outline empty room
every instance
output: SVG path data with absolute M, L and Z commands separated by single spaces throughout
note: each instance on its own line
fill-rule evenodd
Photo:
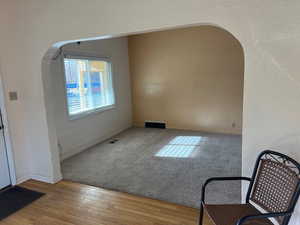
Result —
M 52 64 L 55 117 L 58 142 L 62 162 L 61 166 L 64 179 L 114 190 L 148 197 L 193 207 L 199 207 L 199 190 L 206 179 L 212 176 L 231 174 L 241 176 L 242 123 L 244 58 L 242 48 L 238 40 L 229 32 L 214 26 L 198 26 L 193 27 L 173 29 L 100 40 L 82 41 L 64 45 Z M 232 181 L 226 188 L 217 186 L 208 198 L 222 200 L 226 202 L 239 202 L 241 183 Z
M 300 43 L 300 0 L 258 0 L 247 1 L 233 0 L 153 0 L 149 1 L 91 0 L 87 1 L 75 0 L 0 0 L 0 225 L 241 225 L 300 225 L 300 128 L 299 124 L 300 106 L 300 77 L 299 73 Z

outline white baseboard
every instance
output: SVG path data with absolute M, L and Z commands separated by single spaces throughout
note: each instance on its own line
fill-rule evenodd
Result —
M 62 177 L 56 181 L 52 181 L 54 180 L 50 177 L 45 176 L 37 174 L 33 174 L 29 175 L 30 174 L 26 175 L 25 175 L 19 178 L 17 178 L 17 183 L 15 184 L 20 184 L 27 181 L 31 179 L 47 183 L 51 183 L 52 184 L 57 182 L 62 179 Z
M 36 174 L 33 174 L 31 177 L 31 179 L 47 183 L 54 183 L 52 178 Z
M 28 174 L 29 175 L 25 175 L 21 177 L 17 178 L 16 183 L 17 185 L 22 183 L 26 181 L 31 179 L 31 176 Z
M 60 161 L 62 161 L 75 155 L 87 149 L 104 141 L 120 133 L 125 130 L 130 128 L 133 125 L 129 125 L 125 127 L 124 127 L 113 132 L 113 133 L 102 136 L 94 140 L 90 141 L 89 142 L 84 144 L 68 150 L 60 155 Z
M 58 174 L 60 175 L 56 175 L 58 176 L 54 178 L 51 183 L 54 184 L 62 180 L 63 178 L 61 173 Z

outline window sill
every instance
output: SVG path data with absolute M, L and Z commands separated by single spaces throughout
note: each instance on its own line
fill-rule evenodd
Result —
M 87 111 L 73 115 L 68 115 L 70 121 L 72 121 L 80 119 L 93 115 L 104 112 L 110 110 L 114 109 L 116 108 L 115 104 L 113 105 L 105 106 L 100 108 Z

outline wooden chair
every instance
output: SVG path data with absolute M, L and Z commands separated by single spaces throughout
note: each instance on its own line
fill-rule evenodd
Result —
M 261 153 L 257 158 L 253 173 L 251 178 L 247 177 L 217 177 L 208 179 L 204 184 L 202 188 L 202 195 L 199 220 L 199 225 L 202 225 L 203 220 L 204 209 L 215 225 L 240 225 L 244 224 L 253 225 L 274 225 L 269 218 L 273 218 L 281 225 L 287 225 L 293 212 L 300 193 L 300 164 L 286 155 L 274 151 L 266 150 Z M 250 182 L 247 193 L 245 204 L 231 204 L 215 205 L 205 203 L 205 190 L 207 185 L 214 181 L 227 181 L 229 180 L 245 180 Z M 257 206 L 261 207 L 260 211 L 256 208 Z

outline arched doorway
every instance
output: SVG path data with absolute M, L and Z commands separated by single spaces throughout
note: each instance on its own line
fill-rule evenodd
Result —
M 205 132 L 230 133 L 240 134 L 242 130 L 242 112 L 244 57 L 242 46 L 229 32 L 214 26 L 201 26 L 187 28 L 131 35 L 127 35 L 129 40 L 129 52 L 132 90 L 133 110 L 133 125 L 142 126 L 139 121 L 154 120 L 164 121 L 169 128 L 195 130 L 201 130 Z M 53 112 L 53 136 L 56 158 L 58 165 L 60 159 L 68 158 L 97 143 L 109 138 L 124 128 L 119 128 L 106 135 L 99 136 L 95 143 L 91 137 L 88 144 L 79 145 L 87 136 L 83 137 L 81 131 L 85 134 L 93 130 L 93 126 L 105 128 L 112 127 L 108 124 L 96 124 L 101 120 L 95 116 L 77 121 L 68 120 L 66 109 L 62 110 L 66 104 L 66 100 L 63 94 L 65 86 L 61 68 L 63 67 L 62 61 L 64 51 L 75 52 L 88 49 L 84 54 L 93 52 L 94 44 L 101 46 L 102 54 L 106 54 L 103 46 L 118 46 L 117 42 L 124 43 L 123 37 L 118 37 L 116 44 L 109 44 L 112 39 L 81 41 L 74 41 L 68 44 L 62 43 L 58 44 L 59 48 L 53 48 L 53 54 L 44 61 L 48 61 L 48 76 L 46 84 L 49 94 L 46 98 L 51 102 L 49 112 Z M 241 171 L 241 142 L 239 142 L 240 149 L 236 152 L 224 152 L 224 156 L 217 155 L 213 156 L 223 159 L 223 165 L 231 165 L 230 156 L 235 156 L 236 167 L 232 169 L 240 175 Z M 117 99 L 130 86 L 120 88 Z M 118 120 L 108 116 L 105 120 L 110 122 Z M 164 77 L 156 77 L 162 70 Z M 198 137 L 203 140 L 207 137 L 204 134 Z M 178 41 L 186 43 L 182 46 L 177 45 Z M 126 129 L 130 120 L 124 122 Z M 139 67 L 134 65 L 143 65 L 142 72 Z M 80 147 L 72 149 L 73 144 Z M 150 48 L 154 56 L 149 54 Z M 156 39 L 151 44 L 151 38 Z M 237 185 L 238 193 L 241 188 Z M 177 38 L 170 39 L 172 35 Z M 149 82 L 143 87 L 145 81 Z M 56 95 L 60 92 L 62 97 Z M 146 98 L 148 105 L 144 104 Z M 57 75 L 61 76 L 57 81 Z M 124 79 L 122 83 L 129 81 Z M 197 125 L 192 128 L 191 124 Z M 205 43 L 199 45 L 194 43 Z M 177 121 L 177 125 L 172 121 Z M 223 172 L 223 168 L 218 169 Z M 142 78 L 139 74 L 143 74 Z

